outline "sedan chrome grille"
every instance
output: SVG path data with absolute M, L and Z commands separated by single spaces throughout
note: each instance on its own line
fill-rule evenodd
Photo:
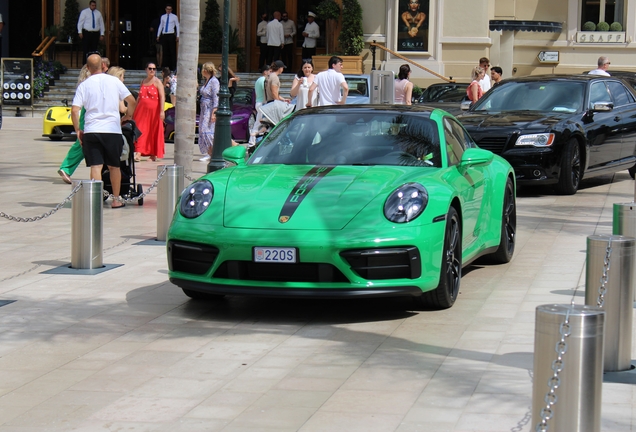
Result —
M 480 148 L 491 151 L 496 154 L 500 154 L 504 152 L 508 140 L 508 136 L 494 136 L 488 135 L 476 140 L 476 142 Z

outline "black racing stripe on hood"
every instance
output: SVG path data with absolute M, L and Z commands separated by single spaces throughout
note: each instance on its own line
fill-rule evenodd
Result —
M 314 166 L 304 175 L 294 187 L 284 204 L 279 215 L 279 222 L 284 223 L 288 221 L 292 217 L 296 210 L 307 195 L 319 181 L 335 168 L 334 166 Z

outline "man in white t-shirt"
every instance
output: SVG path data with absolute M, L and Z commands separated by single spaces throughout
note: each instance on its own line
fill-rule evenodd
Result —
M 484 94 L 491 88 L 491 80 L 490 75 L 488 70 L 490 67 L 490 62 L 488 58 L 482 57 L 479 61 L 479 66 L 483 69 L 485 74 L 483 78 L 479 82 L 480 86 Z
M 314 91 L 318 88 L 320 94 L 319 105 L 322 106 L 340 104 L 344 105 L 348 94 L 348 85 L 341 71 L 343 66 L 343 62 L 342 58 L 336 56 L 332 56 L 329 61 L 329 70 L 318 73 L 309 89 L 308 94 L 308 102 L 305 107 L 312 107 L 311 103 Z
M 610 76 L 610 75 L 607 71 L 610 65 L 610 61 L 608 57 L 604 56 L 600 56 L 597 62 L 598 68 L 587 73 L 593 75 Z
M 120 194 L 121 181 L 120 160 L 123 144 L 121 128 L 121 122 L 131 119 L 136 106 L 136 101 L 124 84 L 117 77 L 102 73 L 102 59 L 97 53 L 88 57 L 87 66 L 91 75 L 78 86 L 73 100 L 71 113 L 75 131 L 80 141 L 87 165 L 90 167 L 91 179 L 102 180 L 101 170 L 104 164 L 108 166 L 114 196 L 118 198 Z M 84 130 L 79 129 L 79 115 L 82 107 L 86 108 Z M 127 113 L 120 120 L 119 103 L 124 100 L 128 103 Z M 124 203 L 116 199 L 112 204 L 112 208 L 125 207 Z

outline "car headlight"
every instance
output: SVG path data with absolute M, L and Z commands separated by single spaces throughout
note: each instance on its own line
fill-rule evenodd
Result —
M 206 180 L 199 180 L 186 188 L 182 193 L 180 203 L 180 214 L 187 218 L 196 218 L 205 212 L 209 206 L 213 198 L 214 193 L 214 189 L 210 181 Z
M 525 146 L 546 147 L 550 146 L 554 143 L 555 135 L 552 133 L 541 133 L 537 134 L 528 134 L 519 136 L 514 146 Z
M 428 202 L 428 195 L 427 191 L 422 185 L 415 183 L 408 183 L 401 186 L 392 193 L 385 202 L 384 209 L 384 215 L 389 221 L 397 223 L 404 223 L 412 221 L 422 213 Z

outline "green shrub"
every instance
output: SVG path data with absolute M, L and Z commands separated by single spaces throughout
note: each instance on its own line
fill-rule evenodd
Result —
M 608 23 L 604 22 L 599 22 L 596 27 L 596 30 L 605 32 L 609 31 L 610 27 Z
M 222 49 L 223 31 L 220 22 L 220 8 L 216 0 L 207 0 L 206 4 L 205 17 L 202 23 L 201 30 L 201 38 L 199 44 L 199 53 L 221 53 Z
M 617 22 L 613 22 L 610 26 L 610 31 L 613 31 L 618 32 L 623 31 L 623 27 L 621 23 Z
M 341 51 L 346 55 L 353 56 L 359 56 L 364 47 L 364 44 L 362 22 L 362 9 L 358 1 L 359 0 L 343 0 L 342 29 L 338 39 Z
M 325 20 L 337 20 L 340 16 L 340 5 L 333 0 L 322 0 L 316 7 L 316 12 L 319 17 Z
M 595 31 L 596 29 L 596 24 L 590 21 L 583 23 L 582 31 Z

